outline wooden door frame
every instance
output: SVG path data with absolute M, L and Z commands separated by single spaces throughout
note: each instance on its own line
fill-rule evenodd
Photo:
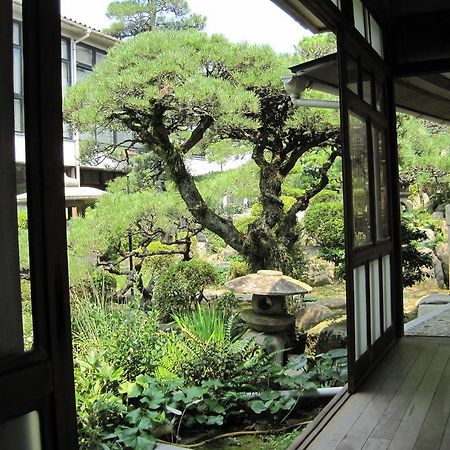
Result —
M 0 359 L 0 423 L 7 422 L 33 411 L 39 412 L 42 446 L 47 450 L 57 449 L 74 450 L 78 447 L 76 431 L 76 421 L 71 342 L 64 203 L 61 94 L 60 43 L 61 34 L 59 0 L 35 0 L 23 2 L 23 25 L 25 138 L 26 146 L 29 237 L 34 345 L 31 351 Z M 0 18 L 3 30 L 8 33 L 12 48 L 12 0 L 0 0 Z M 2 99 L 2 110 L 10 119 L 13 110 L 12 83 L 8 83 L 5 95 Z M 12 53 L 2 68 L 7 77 L 12 77 Z M 14 141 L 14 122 L 0 124 Z

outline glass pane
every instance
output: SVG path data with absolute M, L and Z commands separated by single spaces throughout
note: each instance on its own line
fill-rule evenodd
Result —
M 64 122 L 63 125 L 63 138 L 66 139 L 73 139 L 73 133 L 72 126 Z
M 384 112 L 384 98 L 385 94 L 384 87 L 384 83 L 376 80 L 375 85 L 375 101 L 377 110 L 381 112 Z
M 370 215 L 369 175 L 368 162 L 367 135 L 366 123 L 357 116 L 350 114 L 349 128 L 349 138 L 351 165 L 352 181 L 353 224 L 354 230 L 354 246 L 359 247 L 367 245 L 371 243 Z
M 106 54 L 102 52 L 97 51 L 96 54 L 96 59 L 95 63 L 98 64 L 102 62 L 106 57 Z
M 382 33 L 380 27 L 376 21 L 372 16 L 370 16 L 370 20 L 371 40 L 371 45 L 380 56 L 383 57 L 383 56 Z
M 23 93 L 22 92 L 22 58 L 21 49 L 19 48 L 14 48 L 13 53 L 13 58 L 14 75 L 13 79 L 14 83 L 14 93 L 19 94 Z
M 371 73 L 370 73 L 363 69 L 362 74 L 362 79 L 363 97 L 364 101 L 369 104 L 372 105 L 372 78 Z
M 13 24 L 13 44 L 16 45 L 21 45 L 21 27 L 19 23 L 15 22 Z
M 364 8 L 362 3 L 361 0 L 353 0 L 354 23 L 355 27 L 362 35 L 363 36 L 365 36 L 364 15 Z
M 374 182 L 375 198 L 376 230 L 377 240 L 380 241 L 390 238 L 389 227 L 388 188 L 387 173 L 387 161 L 386 140 L 385 133 L 379 130 L 375 127 L 372 127 L 374 159 Z
M 77 81 L 79 81 L 88 76 L 92 73 L 92 70 L 88 69 L 80 68 L 82 67 L 77 67 Z
M 61 66 L 62 78 L 62 86 L 63 94 L 64 96 L 65 89 L 70 86 L 71 77 L 70 68 L 70 63 L 66 62 L 62 62 Z
M 85 46 L 79 45 L 78 45 L 76 49 L 77 62 L 84 64 L 85 64 L 92 67 L 93 65 L 93 53 L 92 49 L 84 47 Z
M 332 0 L 333 3 L 340 9 L 341 9 L 340 0 Z
M 356 61 L 349 55 L 347 55 L 347 88 L 357 95 L 358 95 L 358 65 Z
M 61 58 L 65 60 L 70 60 L 70 41 L 66 39 L 61 39 Z

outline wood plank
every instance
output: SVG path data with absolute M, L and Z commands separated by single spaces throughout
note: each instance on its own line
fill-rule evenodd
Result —
M 450 419 L 447 421 L 446 428 L 442 441 L 441 440 L 440 450 L 448 450 L 450 447 Z
M 389 439 L 369 438 L 366 442 L 362 450 L 387 450 L 390 443 Z
M 440 381 L 424 422 L 422 426 L 417 440 L 414 449 L 419 450 L 428 450 L 439 449 L 445 433 L 448 419 L 450 412 L 450 364 L 448 361 Z M 450 352 L 450 346 L 446 345 L 447 352 Z
M 288 450 L 295 450 L 304 448 L 308 448 L 308 447 L 332 419 L 336 413 L 340 411 L 344 403 L 350 398 L 350 394 L 348 392 L 348 386 L 345 385 L 342 392 L 334 397 L 320 412 L 314 419 L 302 432 L 289 447 Z
M 307 448 L 313 450 L 320 450 L 336 448 L 345 435 L 364 410 L 373 397 L 392 371 L 401 366 L 401 364 L 414 358 L 417 353 L 417 349 L 423 347 L 420 341 L 409 340 L 402 343 L 402 341 L 388 354 L 386 358 L 377 370 L 369 379 L 358 393 L 351 396 L 338 413 L 317 437 Z
M 437 341 L 423 341 L 421 350 L 410 371 L 399 388 L 383 413 L 371 434 L 369 438 L 382 439 L 392 439 L 404 416 L 406 411 L 424 376 L 438 348 Z
M 395 450 L 409 450 L 413 449 L 422 425 L 441 378 L 443 370 L 447 364 L 449 357 L 448 346 L 439 346 L 439 347 L 433 358 L 431 365 L 426 372 L 418 389 L 411 400 L 409 407 L 400 424 L 388 448 Z
M 389 374 L 383 381 L 378 390 L 359 417 L 350 428 L 336 449 L 342 450 L 349 448 L 362 448 L 385 411 L 389 403 L 410 371 L 415 362 L 422 353 L 421 348 L 423 349 L 424 343 L 413 343 L 407 343 L 408 349 L 411 353 L 407 355 L 393 367 Z M 375 372 L 374 377 L 379 376 Z

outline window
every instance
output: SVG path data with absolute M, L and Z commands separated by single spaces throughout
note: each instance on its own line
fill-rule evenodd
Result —
M 352 182 L 353 223 L 354 233 L 354 247 L 361 247 L 371 243 L 371 230 L 369 176 L 369 163 L 366 122 L 361 118 L 351 113 L 349 124 L 349 137 L 351 164 Z
M 380 56 L 383 57 L 382 33 L 381 28 L 376 20 L 369 12 L 362 2 L 361 0 L 353 0 L 353 12 L 354 26 Z
M 95 65 L 100 63 L 106 57 L 106 52 L 95 48 L 85 44 L 78 44 L 76 49 L 77 61 L 77 81 L 82 79 L 91 74 Z
M 62 88 L 62 92 L 63 98 L 67 88 L 72 84 L 71 63 L 71 47 L 69 38 L 62 38 L 61 39 L 61 70 Z M 73 134 L 72 129 L 70 125 L 66 123 L 63 123 L 63 137 L 66 139 L 73 139 Z
M 332 1 L 337 8 L 341 9 L 341 0 L 332 0 Z
M 20 22 L 14 21 L 13 24 L 13 58 L 14 78 L 13 76 L 14 84 L 14 107 L 15 129 L 16 132 L 24 132 L 24 117 L 23 94 L 23 54 L 22 31 L 22 26 Z

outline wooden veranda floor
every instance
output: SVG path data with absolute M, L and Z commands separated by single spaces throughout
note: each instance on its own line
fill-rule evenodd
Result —
M 314 427 L 310 427 L 290 449 L 327 450 L 335 449 L 346 450 L 364 449 L 369 450 L 391 449 L 396 450 L 431 450 L 435 449 L 450 450 L 450 338 L 416 337 L 404 337 L 390 352 L 382 363 L 357 394 L 351 395 L 345 394 L 334 401 L 335 405 L 327 408 L 328 413 L 321 416 Z

